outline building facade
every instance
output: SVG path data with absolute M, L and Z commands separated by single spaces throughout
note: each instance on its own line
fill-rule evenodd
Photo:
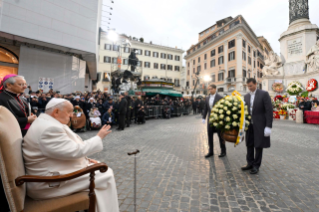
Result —
M 130 70 L 128 62 L 128 58 L 132 50 L 136 49 L 139 62 L 136 71 L 141 73 L 142 80 L 155 79 L 161 79 L 169 82 L 173 82 L 176 90 L 181 90 L 181 74 L 183 66 L 182 59 L 183 50 L 149 43 L 145 43 L 135 39 L 133 39 L 124 35 L 119 35 L 119 40 L 127 39 L 131 43 L 131 47 L 121 47 L 120 42 L 115 43 L 109 39 L 106 32 L 101 32 L 99 51 L 99 58 L 98 71 L 101 78 L 97 84 L 97 89 L 105 91 L 110 91 L 111 85 L 111 73 L 119 68 L 126 70 Z M 121 63 L 119 67 L 118 60 L 119 55 L 121 58 Z
M 187 80 L 185 94 L 191 94 L 196 83 L 196 73 L 199 73 L 198 84 L 194 94 L 207 94 L 207 86 L 210 82 L 214 82 L 217 86 L 218 92 L 228 94 L 235 90 L 244 93 L 247 91 L 246 84 L 246 79 L 253 77 L 257 80 L 259 88 L 262 88 L 262 71 L 264 64 L 264 60 L 272 49 L 267 40 L 263 37 L 257 37 L 243 17 L 240 15 L 234 18 L 230 17 L 218 21 L 212 26 L 199 33 L 198 43 L 189 48 L 185 57 L 186 61 Z
M 76 91 L 92 90 L 92 80 L 96 80 L 97 74 L 98 23 L 102 0 L 92 0 L 88 1 L 80 0 L 65 1 L 33 0 L 14 1 L 10 0 L 2 0 L 0 6 L 0 78 L 9 73 L 13 73 L 23 75 L 34 90 L 39 88 L 40 78 L 44 83 L 48 83 L 48 79 L 53 83 L 49 85 L 55 90 L 59 90 L 62 93 L 70 93 Z

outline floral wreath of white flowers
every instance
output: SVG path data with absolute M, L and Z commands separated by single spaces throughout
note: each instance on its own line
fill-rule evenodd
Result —
M 291 95 L 295 95 L 300 93 L 303 90 L 302 85 L 300 82 L 294 81 L 290 83 L 289 83 L 287 88 L 287 92 Z
M 222 132 L 227 131 L 234 129 L 238 130 L 240 125 L 241 111 L 241 103 L 236 96 L 227 96 L 216 103 L 214 107 L 212 109 L 209 121 L 211 125 L 221 130 Z M 247 131 L 250 123 L 251 117 L 248 112 L 248 110 L 247 105 L 244 106 L 245 124 L 245 131 Z

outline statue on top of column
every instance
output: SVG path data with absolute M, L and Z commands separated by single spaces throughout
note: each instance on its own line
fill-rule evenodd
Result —
M 269 51 L 269 56 L 268 58 L 266 54 L 265 66 L 264 66 L 262 71 L 265 76 L 273 76 L 280 75 L 280 71 L 278 70 L 281 66 L 282 68 L 282 63 L 281 59 L 277 54 L 272 51 L 270 53 Z

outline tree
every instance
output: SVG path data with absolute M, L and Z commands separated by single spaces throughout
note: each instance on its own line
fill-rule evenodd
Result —
M 144 39 L 142 37 L 138 40 L 140 40 L 140 42 L 144 42 Z

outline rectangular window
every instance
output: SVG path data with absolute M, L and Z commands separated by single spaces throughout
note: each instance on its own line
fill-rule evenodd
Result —
M 193 80 L 193 87 L 195 84 L 195 80 Z
M 129 47 L 125 47 L 124 50 L 125 53 L 130 53 L 131 49 Z
M 105 56 L 104 57 L 104 63 L 111 63 L 111 57 Z
M 175 86 L 177 87 L 181 86 L 180 85 L 179 79 L 175 79 L 174 82 Z
M 218 65 L 223 64 L 224 64 L 224 57 L 222 56 L 218 58 Z
M 123 65 L 128 65 L 128 59 L 123 59 Z
M 167 70 L 173 70 L 172 65 L 167 65 Z
M 180 71 L 180 67 L 179 66 L 175 66 L 175 71 Z
M 113 45 L 113 51 L 119 51 L 119 45 Z
M 147 50 L 145 50 L 145 56 L 151 56 L 151 52 Z
M 215 82 L 216 80 L 215 74 L 213 75 L 212 76 L 212 82 Z
M 246 48 L 246 41 L 245 40 L 241 40 L 244 41 L 242 43 L 244 48 Z
M 248 44 L 248 52 L 251 53 L 251 48 Z
M 144 62 L 144 67 L 146 68 L 150 68 L 150 62 Z
M 111 50 L 112 46 L 109 44 L 105 44 L 105 50 Z
M 195 65 L 195 60 L 193 60 L 193 65 Z
M 186 87 L 189 87 L 189 81 L 186 82 Z
M 229 61 L 235 60 L 235 52 L 233 51 L 234 52 L 230 52 L 229 55 Z
M 142 61 L 138 61 L 137 67 L 142 67 L 143 62 Z
M 243 69 L 243 77 L 246 78 L 247 74 L 245 69 Z
M 180 61 L 180 56 L 175 55 L 175 61 Z
M 161 64 L 161 70 L 166 70 L 166 65 L 165 64 Z
M 198 66 L 197 69 L 197 73 L 200 73 L 201 69 L 201 66 Z
M 208 59 L 207 58 L 207 54 L 204 55 L 204 60 Z
M 218 81 L 223 81 L 224 79 L 224 73 L 219 73 L 218 76 Z
M 211 67 L 215 67 L 216 66 L 215 61 L 215 59 L 213 59 L 212 61 L 211 59 L 210 66 Z
M 224 49 L 223 47 L 225 46 L 221 46 L 219 47 L 218 48 L 218 53 L 222 53 Z
M 205 63 L 204 66 L 204 70 L 208 69 L 207 68 L 207 63 Z
M 254 69 L 256 66 L 256 62 L 254 60 Z
M 248 64 L 251 65 L 251 58 L 252 57 L 248 56 Z
M 167 56 L 169 60 L 173 60 L 173 55 L 169 54 Z
M 198 63 L 200 63 L 200 57 L 198 57 Z
M 154 63 L 154 69 L 158 69 L 158 63 Z
M 113 64 L 117 64 L 117 58 L 113 57 L 112 60 L 112 62 Z
M 190 74 L 190 70 L 187 71 L 188 77 Z
M 193 73 L 195 73 L 195 68 L 193 68 Z
M 232 48 L 235 47 L 235 39 L 231 41 L 228 43 L 229 50 L 230 49 Z
M 215 56 L 216 51 L 215 50 L 215 49 L 211 51 L 211 57 Z
M 153 57 L 159 58 L 157 57 L 159 57 L 159 53 L 157 52 L 153 52 Z
M 188 67 L 190 67 L 190 63 L 188 61 Z
M 139 55 L 143 55 L 143 50 L 137 49 L 136 50 L 136 54 Z
M 256 58 L 256 51 L 253 52 L 254 58 Z
M 260 63 L 259 65 L 259 61 L 258 60 L 257 67 L 259 67 Z
M 243 52 L 242 55 L 243 58 L 242 58 L 245 62 L 246 60 L 246 54 L 247 53 Z
M 165 53 L 161 53 L 161 57 L 162 59 L 166 59 L 166 54 Z
M 235 70 L 231 70 L 229 71 L 228 72 L 228 77 L 230 78 L 234 78 L 235 76 Z

